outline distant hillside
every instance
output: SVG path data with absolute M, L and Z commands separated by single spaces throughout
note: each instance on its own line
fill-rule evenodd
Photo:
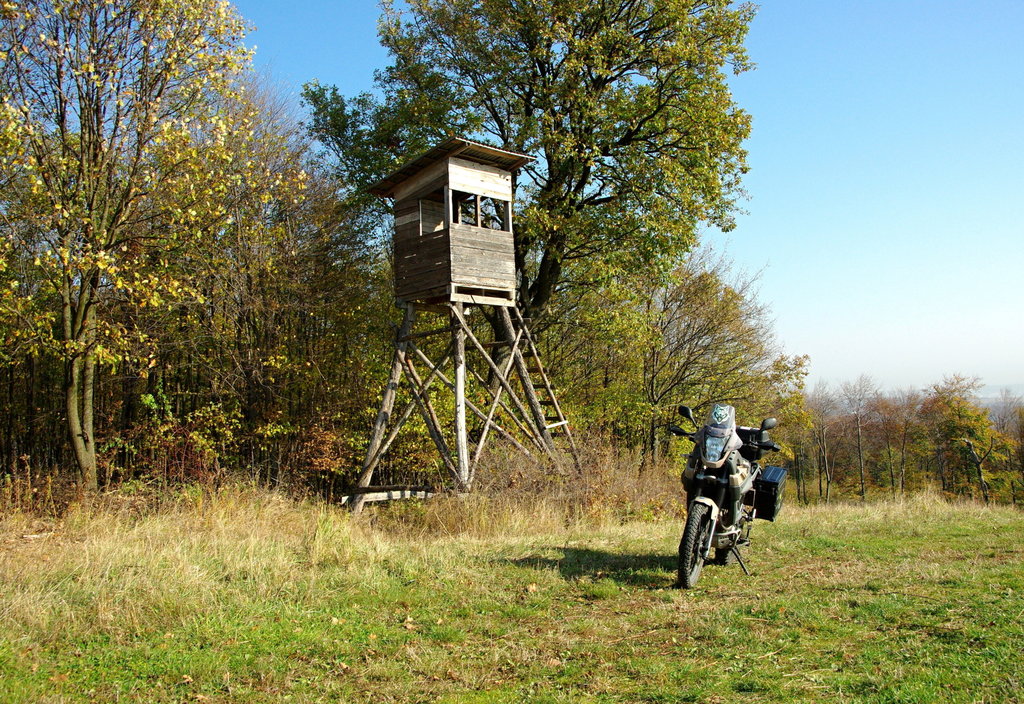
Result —
M 983 406 L 990 409 L 998 408 L 1002 401 L 1002 395 L 1004 391 L 1008 391 L 1011 395 L 1024 398 L 1024 382 L 1018 384 L 996 385 L 985 385 L 979 392 L 979 403 Z

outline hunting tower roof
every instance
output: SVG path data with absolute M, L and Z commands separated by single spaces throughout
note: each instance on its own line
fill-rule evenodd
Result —
M 461 159 L 495 167 L 511 172 L 534 160 L 533 157 L 458 137 L 450 137 L 407 163 L 369 188 L 369 193 L 382 197 L 391 197 L 398 185 L 406 181 L 434 163 L 456 156 Z

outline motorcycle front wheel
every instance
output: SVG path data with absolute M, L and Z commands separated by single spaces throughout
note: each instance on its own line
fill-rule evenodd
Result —
M 712 520 L 710 508 L 706 504 L 700 503 L 693 503 L 690 507 L 679 547 L 678 574 L 677 586 L 688 589 L 694 586 L 699 578 L 704 564 L 704 558 L 703 551 L 708 542 L 712 528 Z

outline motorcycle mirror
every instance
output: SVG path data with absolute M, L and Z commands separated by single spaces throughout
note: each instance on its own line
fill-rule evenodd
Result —
M 685 418 L 686 418 L 692 423 L 696 426 L 696 422 L 692 411 L 689 406 L 684 405 L 680 405 L 678 408 L 679 413 Z
M 767 418 L 762 421 L 760 428 L 763 432 L 774 428 L 778 425 L 776 418 Z

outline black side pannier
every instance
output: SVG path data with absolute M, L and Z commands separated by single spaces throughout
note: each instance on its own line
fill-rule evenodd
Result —
M 768 466 L 763 469 L 761 475 L 754 483 L 754 507 L 756 511 L 756 518 L 772 521 L 779 515 L 783 502 L 785 482 L 789 472 L 786 468 L 775 466 Z

